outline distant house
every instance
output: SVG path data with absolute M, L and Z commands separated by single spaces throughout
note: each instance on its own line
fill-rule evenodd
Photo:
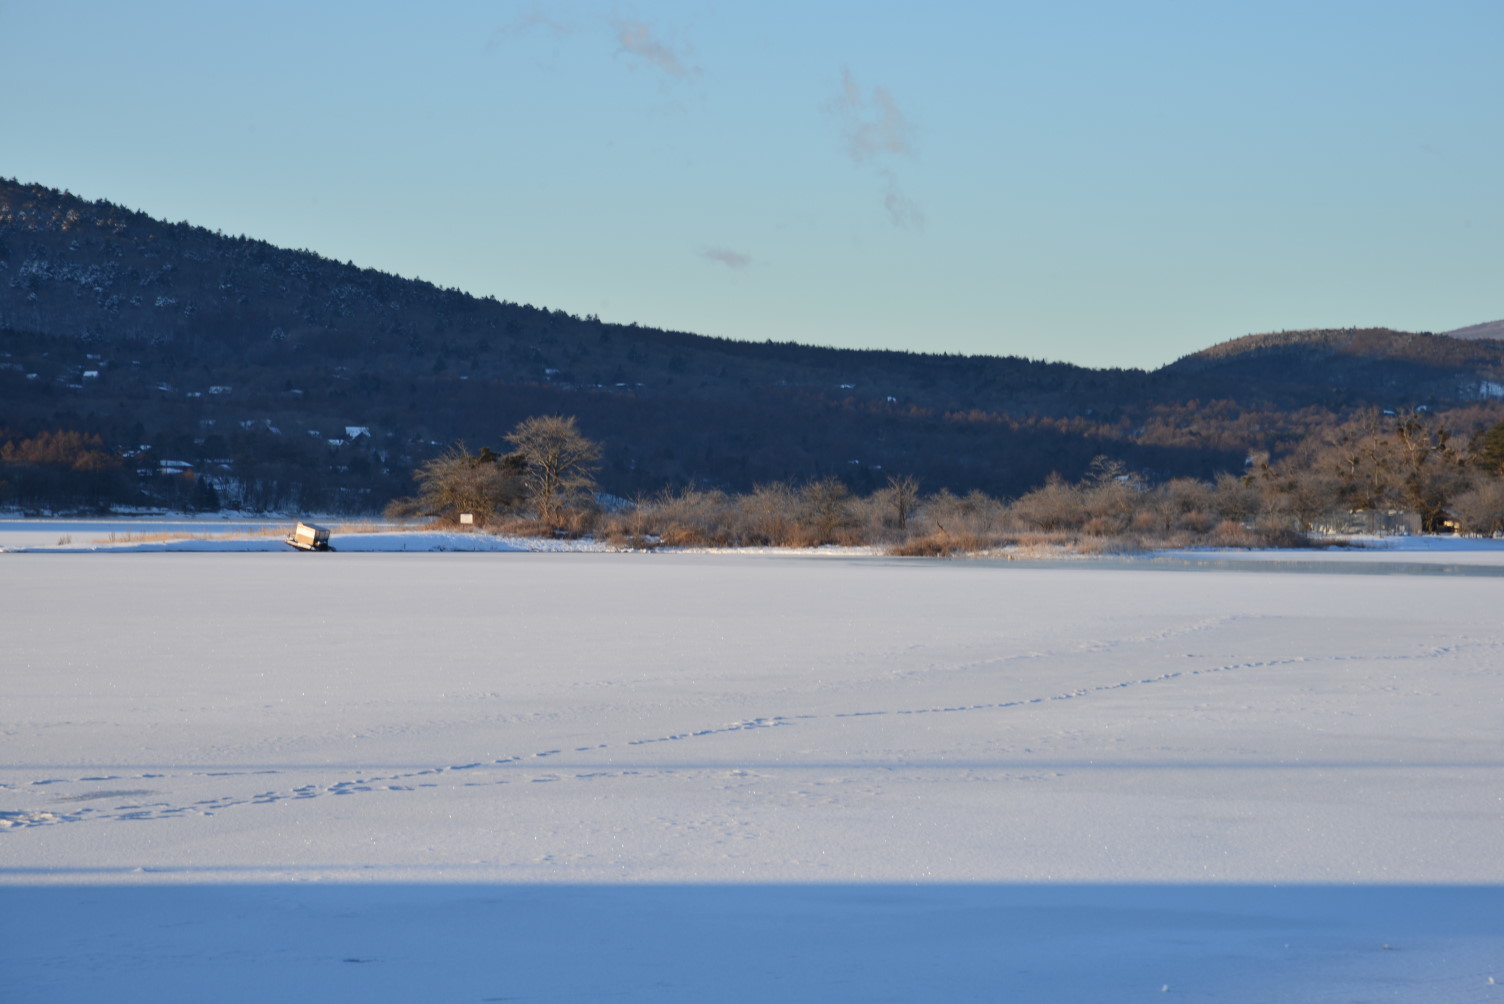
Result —
M 369 427 L 357 426 L 345 426 L 345 438 L 352 441 L 361 437 L 370 438 L 370 434 Z
M 1358 534 L 1393 536 L 1415 536 L 1422 532 L 1421 518 L 1416 514 L 1397 510 L 1378 511 L 1374 510 L 1354 510 L 1347 512 L 1333 512 L 1313 521 L 1312 530 L 1318 533 L 1331 535 Z

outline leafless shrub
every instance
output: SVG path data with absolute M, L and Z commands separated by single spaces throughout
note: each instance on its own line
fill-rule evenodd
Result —
M 1124 532 L 1128 527 L 1129 520 L 1116 514 L 1090 517 L 1080 528 L 1086 536 L 1103 537 L 1113 536 Z
M 1024 527 L 1043 531 L 1072 530 L 1080 529 L 1087 517 L 1083 494 L 1077 487 L 1069 484 L 1057 474 L 1052 474 L 1044 485 L 1021 496 L 1010 506 L 1010 515 Z
M 1134 554 L 1155 548 L 1210 546 L 1238 547 L 1293 546 L 1303 542 L 1294 520 L 1284 513 L 1265 513 L 1255 525 L 1219 516 L 1222 508 L 1249 509 L 1249 486 L 1240 479 L 1223 479 L 1214 485 L 1183 478 L 1152 489 L 1105 460 L 1083 482 L 1072 486 L 1057 477 L 1009 506 L 978 491 L 959 497 L 943 489 L 923 499 L 912 509 L 898 497 L 914 486 L 892 484 L 866 497 L 853 496 L 842 482 L 830 477 L 796 487 L 783 482 L 761 485 L 745 495 L 687 488 L 643 498 L 623 511 L 603 516 L 592 514 L 596 534 L 616 546 L 633 548 L 773 546 L 802 548 L 826 545 L 883 545 L 891 555 L 932 557 L 1006 552 L 1011 556 L 1047 556 L 1061 554 Z M 559 533 L 559 525 L 513 519 L 502 526 L 507 533 Z M 583 534 L 586 522 L 567 530 Z
M 1265 548 L 1274 548 L 1295 549 L 1312 547 L 1311 540 L 1304 532 L 1288 527 L 1279 527 L 1261 533 L 1262 542 L 1259 546 Z
M 388 502 L 383 510 L 383 515 L 389 518 L 398 519 L 407 519 L 425 515 L 423 508 L 416 498 L 410 497 L 399 497 Z
M 891 512 L 882 496 L 882 490 L 865 497 L 853 496 L 848 505 L 857 532 L 864 541 L 876 544 L 893 545 L 902 543 L 912 535 L 910 527 L 898 528 Z
M 798 491 L 799 523 L 800 536 L 809 543 L 794 546 L 812 546 L 856 540 L 857 523 L 852 510 L 850 492 L 844 483 L 832 476 L 804 484 Z
M 591 536 L 597 527 L 601 517 L 600 511 L 588 500 L 582 500 L 576 507 L 557 514 L 554 521 L 554 535 L 571 539 L 576 539 Z
M 661 545 L 661 540 L 654 535 L 634 534 L 624 529 L 622 524 L 613 519 L 605 525 L 598 534 L 598 539 L 615 549 L 626 550 L 653 550 Z
M 639 498 L 636 502 L 621 508 L 604 517 L 598 532 L 601 539 L 614 547 L 636 549 L 652 549 L 662 543 L 653 530 L 651 499 Z
M 1489 478 L 1452 500 L 1451 510 L 1464 533 L 1479 535 L 1493 535 L 1504 531 L 1504 480 Z
M 1082 526 L 1083 532 L 1095 536 L 1115 536 L 1126 532 L 1146 500 L 1146 486 L 1120 463 L 1105 457 L 1098 457 L 1093 460 L 1088 476 L 1077 486 L 1086 519 Z
M 1228 519 L 1223 521 L 1213 528 L 1207 536 L 1207 545 L 1224 548 L 1252 548 L 1261 546 L 1262 536 L 1240 521 Z
M 1182 513 L 1179 518 L 1179 527 L 1194 534 L 1204 535 L 1212 531 L 1219 521 L 1212 513 L 1198 510 Z
M 1118 533 L 1114 534 L 1086 535 L 1076 541 L 1074 550 L 1081 555 L 1105 555 L 1117 556 L 1141 554 L 1148 550 L 1142 538 L 1135 535 Z
M 662 492 L 646 504 L 646 525 L 652 535 L 658 538 L 662 545 L 676 547 L 720 547 L 733 546 L 740 541 L 739 519 L 734 501 L 722 491 L 702 491 L 686 488 L 676 492 Z
M 903 542 L 891 546 L 886 553 L 896 556 L 917 557 L 951 557 L 964 554 L 978 554 L 1005 547 L 1014 542 L 1016 538 L 996 536 L 986 536 L 964 533 L 955 534 L 940 530 L 920 536 L 914 536 Z
M 521 457 L 498 455 L 487 449 L 471 455 L 463 443 L 458 443 L 420 467 L 412 475 L 419 484 L 419 494 L 411 499 L 398 499 L 387 507 L 387 515 L 394 516 L 431 515 L 447 523 L 458 523 L 462 514 L 470 514 L 476 525 L 484 526 L 494 516 L 513 510 L 523 494 Z
M 555 535 L 553 525 L 536 517 L 523 515 L 514 515 L 493 520 L 487 527 L 489 531 L 501 535 L 527 537 L 551 537 Z
M 1198 534 L 1208 533 L 1218 522 L 1215 516 L 1215 490 L 1213 486 L 1193 478 L 1176 478 L 1147 494 L 1144 504 L 1156 514 L 1157 522 L 1153 528 L 1161 532 L 1188 531 Z M 1135 529 L 1146 532 L 1151 528 L 1145 522 L 1135 520 Z
M 1252 477 L 1242 477 L 1222 472 L 1216 479 L 1210 491 L 1208 507 L 1216 517 L 1240 523 L 1252 519 L 1260 512 L 1261 500 L 1258 485 Z
M 974 491 L 964 496 L 955 496 L 944 489 L 924 500 L 913 523 L 917 531 L 925 534 L 942 533 L 957 538 L 973 537 L 986 540 L 1002 532 L 1007 528 L 1008 518 L 1007 506 L 979 491 Z
M 750 494 L 737 497 L 737 508 L 744 534 L 743 543 L 776 546 L 795 538 L 797 529 L 797 494 L 790 486 L 782 482 L 756 486 Z
M 486 527 L 489 531 L 502 535 L 529 537 L 575 539 L 593 535 L 601 525 L 601 514 L 595 509 L 580 508 L 566 511 L 556 511 L 554 519 L 547 520 L 531 515 L 515 515 L 495 519 Z

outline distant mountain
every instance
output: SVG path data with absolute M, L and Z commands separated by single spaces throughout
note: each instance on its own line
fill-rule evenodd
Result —
M 1504 340 L 1504 319 L 1465 327 L 1446 332 L 1444 333 L 1451 337 L 1465 339 L 1481 339 Z
M 1406 401 L 1430 406 L 1495 398 L 1504 379 L 1504 345 L 1486 341 L 1465 341 L 1442 335 L 1399 332 L 1386 329 L 1341 329 L 1285 332 L 1247 336 L 1218 344 L 1178 360 L 1159 372 L 1187 385 L 1198 385 L 1212 396 L 1245 398 L 1252 392 L 1287 407 Z
M 0 180 L 0 445 L 57 429 L 96 437 L 154 492 L 163 471 L 213 482 L 220 498 L 259 507 L 370 508 L 410 489 L 409 470 L 455 440 L 497 447 L 508 428 L 529 414 L 568 413 L 606 447 L 605 488 L 624 495 L 685 482 L 741 490 L 763 481 L 836 476 L 865 491 L 894 473 L 918 475 L 927 489 L 1017 494 L 1055 472 L 1077 478 L 1100 453 L 1161 478 L 1238 468 L 1248 449 L 1278 449 L 1318 422 L 1358 407 L 1454 406 L 1486 397 L 1504 381 L 1504 344 L 1381 331 L 1257 335 L 1212 347 L 1153 373 L 1022 359 L 833 349 L 777 342 L 747 343 L 598 320 L 462 292 L 141 213 L 37 185 Z

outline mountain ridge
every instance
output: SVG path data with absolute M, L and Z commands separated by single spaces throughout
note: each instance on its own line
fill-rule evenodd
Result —
M 573 413 L 607 448 L 606 486 L 625 495 L 677 483 L 744 489 L 760 481 L 838 476 L 860 490 L 880 484 L 889 472 L 918 473 L 929 487 L 1015 494 L 1056 472 L 1075 478 L 1101 453 L 1158 476 L 1203 475 L 1237 466 L 1248 449 L 1279 449 L 1311 422 L 1287 417 L 1312 406 L 1334 415 L 1362 407 L 1460 407 L 1489 397 L 1479 389 L 1504 383 L 1504 343 L 1387 331 L 1284 333 L 1231 339 L 1156 370 L 1104 369 L 1011 356 L 966 356 L 742 341 L 628 325 L 468 293 L 145 214 L 40 186 L 0 180 L 0 422 L 12 438 L 58 427 L 96 435 L 118 452 L 142 447 L 200 467 L 260 504 L 280 492 L 359 508 L 407 491 L 407 471 L 453 440 L 497 444 L 504 430 L 530 413 Z M 341 431 L 368 429 L 357 450 Z
M 1504 319 L 1467 326 L 1443 333 L 1451 337 L 1465 339 L 1481 339 L 1504 340 Z

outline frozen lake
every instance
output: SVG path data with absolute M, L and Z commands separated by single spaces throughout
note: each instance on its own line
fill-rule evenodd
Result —
M 1504 583 L 1478 575 L 1247 571 L 717 555 L 345 553 L 287 554 L 0 554 L 4 596 L 0 796 L 0 971 L 17 999 L 60 1001 L 192 999 L 539 1000 L 1504 1000 L 1504 715 Z

